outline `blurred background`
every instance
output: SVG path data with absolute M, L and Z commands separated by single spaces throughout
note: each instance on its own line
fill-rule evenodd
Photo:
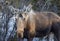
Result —
M 51 12 L 54 12 L 57 13 L 58 15 L 60 15 L 60 0 L 0 0 L 0 41 L 17 41 L 16 30 L 17 28 L 16 28 L 16 19 L 15 19 L 15 16 L 16 14 L 15 13 L 19 12 L 20 9 L 22 9 L 23 10 L 24 6 L 26 7 L 26 6 L 28 6 L 29 4 L 32 4 L 34 6 L 32 8 L 35 11 L 51 11 Z M 33 41 L 48 41 L 48 39 L 50 35 L 46 39 L 44 38 L 42 39 L 40 38 L 38 39 L 38 38 L 34 38 L 34 40 Z M 55 37 L 53 37 L 53 39 L 52 40 L 49 40 L 49 41 L 54 41 Z M 17 12 L 13 10 L 17 10 Z M 26 39 L 23 40 L 26 41 Z M 53 36 L 55 36 L 53 35 Z M 56 40 L 55 41 L 56 41 Z

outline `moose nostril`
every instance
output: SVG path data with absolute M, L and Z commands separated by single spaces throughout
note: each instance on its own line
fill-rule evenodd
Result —
M 18 37 L 21 38 L 21 34 L 19 33 L 18 32 Z

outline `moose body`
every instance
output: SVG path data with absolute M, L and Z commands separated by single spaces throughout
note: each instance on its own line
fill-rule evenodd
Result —
M 18 18 L 17 19 L 17 33 L 20 38 L 28 38 L 28 41 L 31 41 L 33 37 L 43 37 L 47 35 L 51 32 L 53 32 L 57 38 L 58 41 L 60 41 L 60 17 L 56 14 L 52 12 L 38 12 L 30 11 L 29 13 L 23 12 L 25 13 L 20 14 Z

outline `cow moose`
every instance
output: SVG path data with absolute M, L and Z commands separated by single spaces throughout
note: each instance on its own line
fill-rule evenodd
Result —
M 18 37 L 23 38 L 27 38 L 28 40 L 29 41 L 33 41 L 31 40 L 35 37 L 43 37 L 47 35 L 51 32 L 53 32 L 55 35 L 58 41 L 60 41 L 60 17 L 56 14 L 52 12 L 37 12 L 32 10 L 28 13 L 29 12 L 23 12 L 23 13 L 18 15 L 17 22 L 17 33 Z

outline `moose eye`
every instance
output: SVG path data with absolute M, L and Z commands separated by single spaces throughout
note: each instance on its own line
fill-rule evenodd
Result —
M 22 14 L 19 14 L 19 17 L 23 17 Z

